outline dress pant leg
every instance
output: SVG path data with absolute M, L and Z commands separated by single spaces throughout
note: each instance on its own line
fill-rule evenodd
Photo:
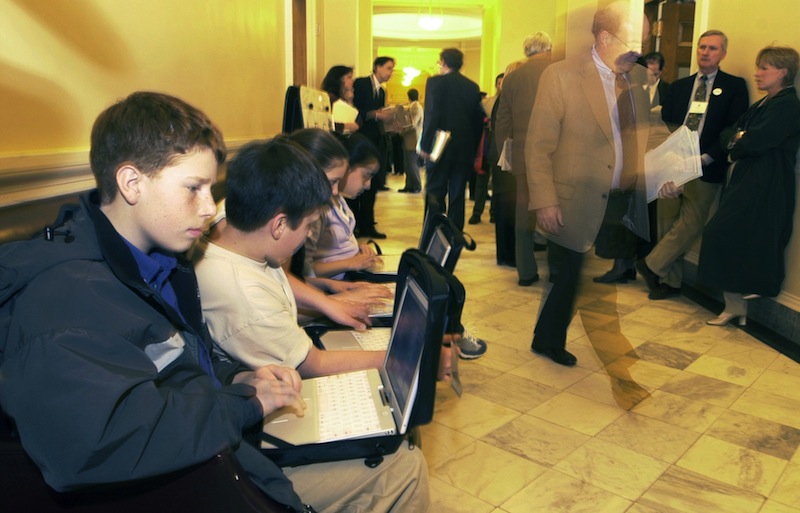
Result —
M 708 218 L 709 212 L 718 194 L 720 185 L 704 182 L 698 179 L 685 184 L 683 193 L 678 200 L 668 200 L 662 204 L 662 200 L 658 200 L 659 230 L 662 234 L 661 239 L 646 258 L 646 264 L 655 273 L 660 276 L 665 283 L 672 287 L 679 288 L 682 281 L 682 257 L 693 245 L 700 236 Z
M 483 214 L 488 193 L 489 173 L 484 170 L 483 174 L 478 173 L 476 172 L 474 201 L 472 215 L 479 217 Z
M 418 162 L 418 156 L 415 150 L 405 150 L 404 153 L 405 158 L 404 162 L 405 166 L 406 181 L 404 186 L 406 190 L 421 190 L 421 185 L 420 172 Z
M 466 187 L 470 172 L 474 171 L 472 163 L 454 162 L 449 165 L 448 175 L 448 208 L 447 215 L 460 230 L 463 230 L 465 219 L 465 211 Z
M 444 213 L 446 209 L 447 183 L 447 173 L 446 164 L 442 162 L 435 163 L 427 160 L 426 165 L 425 207 L 425 215 L 424 219 L 430 219 L 434 215 L 440 213 Z
M 539 272 L 534 252 L 535 214 L 528 211 L 529 195 L 528 191 L 527 176 L 523 173 L 517 173 L 513 175 L 515 180 L 516 190 L 515 217 L 515 260 L 519 280 L 530 280 Z
M 566 345 L 567 330 L 574 314 L 574 307 L 577 295 L 584 254 L 569 249 L 548 240 L 548 252 L 559 261 L 559 272 L 555 275 L 553 285 L 546 299 L 536 324 L 532 346 L 542 349 L 549 348 L 563 351 Z
M 498 261 L 516 265 L 515 242 L 516 191 L 516 183 L 514 177 L 511 173 L 503 171 L 497 166 L 493 166 L 492 173 L 492 179 L 494 186 L 491 206 L 494 210 L 496 243 L 496 257 Z

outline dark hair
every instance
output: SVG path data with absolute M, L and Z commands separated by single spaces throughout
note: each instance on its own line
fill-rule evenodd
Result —
M 395 59 L 391 57 L 385 56 L 378 56 L 373 62 L 373 66 L 372 70 L 373 72 L 379 67 L 384 65 L 388 62 L 390 61 L 394 63 Z
M 495 82 L 499 79 L 504 78 L 505 74 L 506 73 L 499 73 L 495 78 Z
M 226 150 L 221 132 L 204 113 L 180 99 L 164 94 L 152 92 L 136 92 L 106 109 L 96 119 L 91 132 L 90 165 L 96 181 L 102 204 L 107 204 L 113 201 L 117 194 L 116 171 L 124 164 L 132 164 L 145 174 L 152 175 L 173 164 L 181 157 L 200 149 L 210 149 L 219 163 L 225 162 Z
M 325 175 L 312 156 L 282 134 L 270 140 L 251 142 L 244 146 L 228 165 L 226 180 L 226 218 L 232 227 L 244 232 L 252 232 L 260 228 L 280 212 L 286 214 L 290 228 L 296 229 L 307 215 L 329 203 L 331 196 L 331 187 Z
M 317 162 L 324 171 L 340 162 L 347 163 L 350 158 L 346 149 L 338 139 L 328 131 L 317 128 L 298 129 L 290 134 L 289 140 L 297 144 L 309 153 Z
M 659 52 L 650 52 L 643 57 L 644 63 L 654 62 L 658 62 L 660 71 L 664 69 L 665 63 L 665 59 L 663 55 Z
M 418 101 L 419 99 L 419 91 L 414 88 L 410 88 L 407 93 L 408 97 L 411 101 Z
M 444 48 L 440 53 L 440 58 L 444 63 L 447 67 L 453 70 L 460 70 L 463 64 L 463 52 L 455 48 Z
M 353 73 L 354 68 L 337 64 L 329 69 L 321 84 L 321 89 L 328 93 L 331 97 L 333 101 L 343 97 L 342 85 L 342 81 L 345 76 Z
M 374 161 L 380 164 L 380 154 L 378 148 L 364 135 L 358 133 L 354 133 L 347 136 L 336 134 L 346 149 L 349 156 L 348 161 L 351 169 L 357 166 L 364 166 Z

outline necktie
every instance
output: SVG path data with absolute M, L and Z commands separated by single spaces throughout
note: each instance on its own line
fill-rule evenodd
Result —
M 707 76 L 701 74 L 699 83 L 694 96 L 694 101 L 698 101 L 705 102 L 707 93 Z M 701 113 L 690 113 L 686 121 L 686 125 L 690 130 L 697 131 L 701 122 L 703 114 Z
M 617 94 L 617 106 L 619 121 L 619 126 L 622 145 L 622 170 L 620 178 L 620 190 L 630 190 L 636 182 L 636 176 L 638 157 L 638 147 L 636 133 L 633 99 L 628 81 L 624 75 L 616 75 L 615 84 L 615 90 Z

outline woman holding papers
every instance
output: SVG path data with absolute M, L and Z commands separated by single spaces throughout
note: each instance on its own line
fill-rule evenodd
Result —
M 330 100 L 336 133 L 356 132 L 359 128 L 357 121 L 358 111 L 352 106 L 353 96 L 353 85 L 354 79 L 352 67 L 337 65 L 330 68 L 322 82 L 321 89 L 328 93 Z
M 725 309 L 720 316 L 707 323 L 720 326 L 737 319 L 740 326 L 746 324 L 747 300 L 765 296 L 776 296 L 780 291 L 785 274 L 784 252 L 791 235 L 796 192 L 794 171 L 800 139 L 800 100 L 793 85 L 800 61 L 797 51 L 791 48 L 770 46 L 760 50 L 756 60 L 755 82 L 759 90 L 767 93 L 765 97 L 753 104 L 735 125 L 723 131 L 721 135 L 722 144 L 728 149 L 730 166 L 718 209 L 704 230 L 699 263 L 699 280 L 724 291 Z

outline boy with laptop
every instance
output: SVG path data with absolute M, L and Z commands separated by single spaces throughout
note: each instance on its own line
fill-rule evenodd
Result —
M 373 470 L 356 461 L 293 469 L 291 481 L 254 447 L 242 442 L 242 431 L 261 424 L 263 417 L 281 407 L 292 406 L 301 413 L 300 377 L 294 369 L 273 365 L 250 370 L 214 351 L 200 309 L 195 276 L 191 265 L 180 257 L 202 233 L 202 227 L 215 211 L 211 188 L 226 153 L 221 133 L 202 112 L 176 98 L 158 93 L 136 92 L 99 115 L 92 130 L 90 161 L 98 189 L 83 196 L 80 205 L 62 210 L 62 216 L 36 240 L 6 244 L 0 251 L 0 405 L 15 421 L 24 448 L 41 469 L 47 483 L 58 491 L 129 481 L 173 472 L 208 460 L 229 446 L 256 485 L 292 511 L 313 511 L 302 505 L 306 501 L 320 512 L 339 510 L 345 503 L 366 510 L 395 511 L 425 511 L 428 502 L 427 475 L 422 454 L 402 451 Z M 393 486 L 402 482 L 400 489 L 385 490 L 380 479 L 388 474 Z M 319 476 L 335 473 L 334 484 L 323 486 Z
M 306 240 L 310 224 L 316 221 L 330 201 L 331 187 L 323 172 L 307 152 L 281 135 L 270 141 L 250 143 L 229 163 L 226 180 L 225 219 L 212 227 L 208 236 L 201 240 L 193 253 L 204 315 L 214 341 L 228 354 L 253 369 L 273 363 L 294 368 L 305 378 L 381 366 L 384 358 L 383 351 L 329 352 L 318 350 L 297 321 L 297 302 L 282 266 Z

